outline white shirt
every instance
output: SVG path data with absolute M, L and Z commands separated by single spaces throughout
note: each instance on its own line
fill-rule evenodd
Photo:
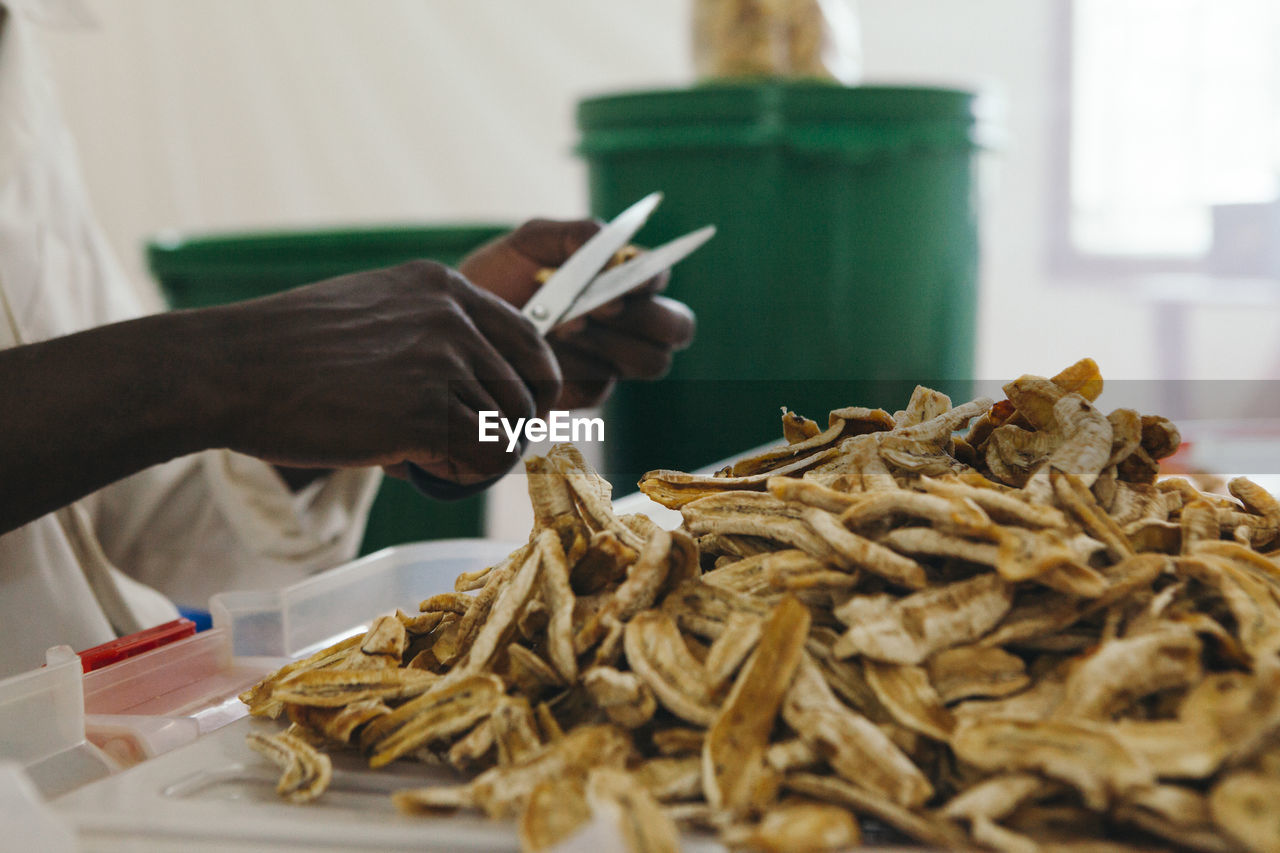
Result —
M 267 463 L 226 451 L 208 451 L 151 468 L 0 537 L 0 677 L 40 666 L 48 646 L 65 643 L 79 650 L 176 617 L 173 601 L 201 608 L 216 591 L 280 586 L 350 559 L 357 550 L 381 473 L 368 469 L 336 472 L 294 495 Z M 44 3 L 0 1 L 11 10 L 0 32 L 0 348 L 30 343 L 139 315 L 143 308 L 91 214 L 70 135 L 57 108 L 52 83 L 28 28 L 33 18 L 51 12 Z

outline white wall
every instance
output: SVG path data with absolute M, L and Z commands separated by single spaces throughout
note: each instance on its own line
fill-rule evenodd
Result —
M 650 85 L 678 85 L 689 78 L 683 0 L 613 3 L 501 0 L 123 0 L 89 3 L 102 25 L 96 33 L 51 33 L 47 36 L 68 117 L 79 134 L 88 183 L 112 239 L 129 265 L 141 273 L 138 246 L 146 236 L 167 228 L 188 231 L 404 221 L 519 221 L 534 215 L 579 216 L 586 206 L 583 170 L 572 154 L 574 103 L 586 93 Z
M 79 132 L 89 185 L 111 235 L 127 264 L 143 276 L 138 247 L 145 236 L 167 228 L 200 230 L 397 221 L 519 220 L 532 215 L 576 216 L 585 211 L 583 167 L 573 156 L 573 106 L 583 94 L 690 82 L 689 0 L 366 0 L 99 0 L 90 4 L 103 23 L 99 33 L 48 36 L 70 121 Z M 1070 286 L 1050 279 L 1044 261 L 1052 100 L 1051 49 L 1059 35 L 1052 0 L 859 0 L 867 79 L 975 84 L 995 93 L 1004 101 L 1007 143 L 989 158 L 996 181 L 986 202 L 978 375 L 989 378 L 1055 370 L 1086 353 L 1098 359 L 1108 377 L 1162 377 L 1170 370 L 1157 354 L 1157 342 L 1168 334 L 1149 303 L 1099 287 Z M 1192 307 L 1187 314 L 1186 375 L 1197 377 L 1260 377 L 1272 368 L 1276 306 Z

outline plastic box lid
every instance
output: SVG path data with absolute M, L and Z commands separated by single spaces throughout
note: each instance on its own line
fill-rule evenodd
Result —
M 191 620 L 184 617 L 110 641 L 78 653 L 85 673 L 100 669 L 159 647 L 196 634 L 196 624 Z

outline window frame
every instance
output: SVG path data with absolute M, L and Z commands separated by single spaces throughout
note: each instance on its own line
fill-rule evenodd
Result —
M 1245 280 L 1240 277 L 1215 273 L 1210 266 L 1210 252 L 1196 258 L 1154 254 L 1115 254 L 1083 251 L 1074 244 L 1071 232 L 1072 208 L 1071 179 L 1074 162 L 1072 147 L 1075 47 L 1074 22 L 1075 0 L 1051 0 L 1053 7 L 1051 18 L 1060 37 L 1053 40 L 1049 71 L 1052 105 L 1050 110 L 1046 154 L 1050 169 L 1047 185 L 1048 213 L 1045 224 L 1047 270 L 1056 278 L 1128 289 L 1148 289 L 1153 278 L 1172 276 L 1181 279 L 1200 277 L 1222 280 Z M 1265 278 L 1275 282 L 1280 295 L 1280 279 Z

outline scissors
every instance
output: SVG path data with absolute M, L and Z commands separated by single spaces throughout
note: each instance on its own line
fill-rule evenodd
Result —
M 557 326 L 578 318 L 629 292 L 690 254 L 715 234 L 715 225 L 708 225 L 684 235 L 611 268 L 605 267 L 645 223 L 662 200 L 661 192 L 654 192 L 629 207 L 601 229 L 551 274 L 524 307 L 522 313 L 544 337 Z M 472 485 L 461 485 L 431 474 L 413 463 L 407 463 L 409 481 L 421 492 L 436 499 L 455 500 L 483 492 L 499 478 Z

